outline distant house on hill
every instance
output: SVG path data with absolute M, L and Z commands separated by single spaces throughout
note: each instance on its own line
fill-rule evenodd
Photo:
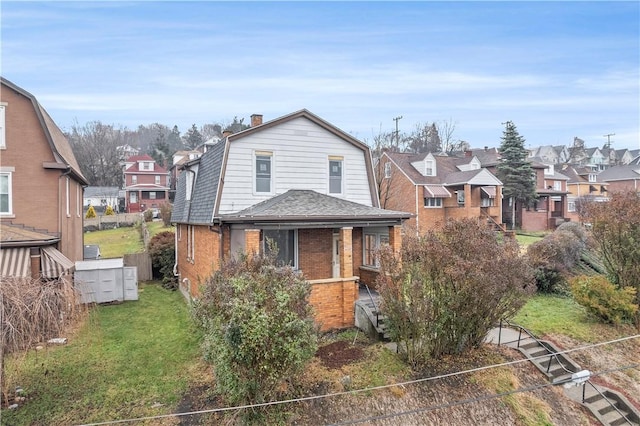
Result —
M 124 182 L 126 194 L 126 213 L 133 213 L 142 212 L 151 208 L 158 208 L 164 203 L 169 201 L 169 174 L 165 168 L 157 164 L 153 158 L 148 155 L 139 155 L 130 157 L 125 161 L 124 170 Z
M 107 187 L 89 186 L 85 188 L 83 206 L 85 209 L 92 205 L 98 212 L 103 212 L 107 206 L 111 206 L 115 212 L 118 212 L 119 198 L 120 189 L 117 187 Z

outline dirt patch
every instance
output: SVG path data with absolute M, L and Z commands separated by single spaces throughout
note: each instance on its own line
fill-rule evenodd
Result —
M 364 352 L 362 348 L 357 346 L 352 346 L 349 342 L 342 340 L 343 341 L 338 341 L 322 346 L 317 350 L 316 355 L 321 361 L 324 366 L 331 369 L 338 369 L 345 365 L 361 360 L 364 356 Z

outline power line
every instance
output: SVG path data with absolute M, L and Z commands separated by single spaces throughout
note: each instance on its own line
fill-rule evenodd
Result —
M 571 383 L 573 379 L 569 378 L 568 379 L 520 388 L 496 394 L 490 394 L 468 399 L 454 401 L 446 403 L 409 410 L 405 410 L 395 413 L 388 414 L 352 420 L 333 424 L 332 426 L 355 424 L 377 420 L 381 420 L 408 415 L 452 407 L 471 403 L 475 403 L 523 392 L 528 392 L 552 386 Z M 622 371 L 633 368 L 638 368 L 640 364 L 635 364 L 595 373 L 591 373 L 590 377 L 596 376 L 618 371 Z
M 246 409 L 256 408 L 322 399 L 332 397 L 347 395 L 409 385 L 472 373 L 490 369 L 514 365 L 540 359 L 548 358 L 550 354 L 535 357 L 522 359 L 465 370 L 397 383 L 352 390 L 312 396 L 283 400 L 237 406 L 210 409 L 136 418 L 124 419 L 93 423 L 80 424 L 79 426 L 97 426 L 128 423 L 167 418 L 224 412 Z M 629 340 L 640 338 L 640 334 L 633 335 L 604 342 L 595 343 L 554 353 L 557 355 L 585 350 Z

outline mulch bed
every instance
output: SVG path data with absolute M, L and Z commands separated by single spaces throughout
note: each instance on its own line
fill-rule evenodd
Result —
M 322 346 L 317 350 L 316 355 L 321 361 L 324 366 L 331 369 L 336 369 L 348 364 L 358 361 L 364 357 L 364 351 L 359 346 L 352 346 L 348 341 L 341 340 Z

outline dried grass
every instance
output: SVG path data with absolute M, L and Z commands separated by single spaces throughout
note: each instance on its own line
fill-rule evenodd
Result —
M 23 351 L 49 339 L 63 336 L 64 332 L 87 317 L 88 306 L 80 303 L 80 297 L 69 277 L 50 281 L 45 281 L 28 278 L 0 277 L 0 385 L 4 401 L 9 397 L 4 372 L 4 361 L 6 355 Z

